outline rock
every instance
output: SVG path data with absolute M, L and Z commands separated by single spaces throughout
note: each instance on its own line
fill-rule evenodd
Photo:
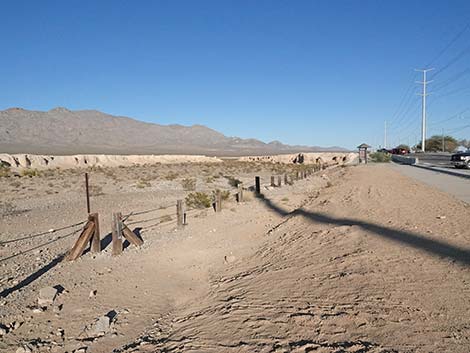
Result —
M 446 219 L 446 216 L 437 216 L 438 219 Z
M 90 298 L 92 298 L 96 296 L 97 292 L 97 290 L 92 290 L 91 292 L 90 290 L 89 297 Z
M 30 348 L 26 346 L 20 346 L 16 351 L 16 353 L 30 353 L 32 352 Z
M 61 309 L 62 311 L 63 305 L 61 304 L 59 305 L 54 305 L 53 308 L 53 312 L 57 314 L 60 313 Z
M 8 332 L 7 328 L 5 326 L 0 324 L 0 337 L 6 335 Z
M 57 295 L 57 289 L 49 286 L 50 287 L 45 287 L 40 290 L 39 293 L 38 302 L 39 306 L 45 306 L 52 305 Z
M 224 262 L 228 264 L 228 263 L 232 263 L 236 261 L 236 257 L 232 255 L 228 255 L 230 256 L 224 256 Z
M 84 346 L 74 350 L 73 353 L 86 353 L 88 347 Z
M 99 337 L 105 335 L 110 329 L 110 325 L 111 321 L 109 317 L 105 315 L 100 317 L 99 317 L 89 328 L 85 330 L 86 336 L 90 338 L 95 337 Z
M 36 313 L 34 314 L 45 312 L 43 311 L 45 310 L 40 307 L 35 307 L 31 309 L 33 313 Z

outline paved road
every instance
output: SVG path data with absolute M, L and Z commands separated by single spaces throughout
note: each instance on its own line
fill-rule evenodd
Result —
M 450 159 L 452 154 L 448 153 L 413 153 L 408 156 L 410 156 L 418 158 L 419 162 L 422 163 L 431 164 L 437 166 L 451 166 Z
M 470 204 L 470 178 L 464 178 L 447 174 L 440 171 L 438 169 L 434 170 L 426 169 L 413 166 L 391 163 L 391 167 L 396 170 L 397 170 L 403 174 L 425 183 L 450 194 L 463 201 Z

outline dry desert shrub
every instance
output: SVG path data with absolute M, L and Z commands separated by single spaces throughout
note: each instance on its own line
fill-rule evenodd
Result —
M 231 176 L 225 176 L 225 177 L 227 180 L 230 186 L 235 187 L 237 187 L 241 182 L 240 180 Z
M 182 180 L 181 183 L 182 186 L 185 191 L 194 191 L 196 188 L 196 179 L 192 178 L 186 178 Z
M 171 171 L 165 176 L 166 181 L 167 180 L 170 181 L 174 180 L 178 177 L 178 173 Z
M 151 186 L 150 182 L 146 180 L 141 179 L 137 181 L 135 185 L 136 188 L 142 188 L 149 187 Z
M 93 184 L 89 186 L 89 190 L 90 196 L 97 196 L 104 195 L 103 189 L 102 186 L 94 184 Z
M 0 177 L 9 177 L 11 175 L 11 171 L 9 167 L 1 165 L 0 166 Z
M 160 222 L 161 223 L 170 222 L 173 218 L 169 215 L 165 215 L 161 217 Z
M 215 189 L 212 193 L 214 199 L 218 191 L 219 193 L 220 191 L 222 200 L 228 200 L 230 196 L 230 191 L 226 190 Z
M 22 169 L 20 175 L 26 177 L 31 177 L 40 176 L 40 172 L 36 169 Z
M 212 203 L 211 197 L 207 193 L 201 192 L 194 192 L 190 193 L 186 196 L 185 201 L 186 205 L 190 208 L 198 208 L 200 209 L 207 208 L 211 207 Z

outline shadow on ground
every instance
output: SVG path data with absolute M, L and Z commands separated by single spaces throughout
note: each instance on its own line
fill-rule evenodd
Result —
M 283 216 L 292 215 L 290 216 L 299 215 L 309 220 L 314 222 L 339 226 L 347 225 L 348 226 L 358 226 L 365 230 L 383 238 L 424 251 L 434 256 L 446 258 L 467 266 L 470 266 L 470 249 L 457 247 L 442 241 L 431 239 L 421 234 L 387 227 L 382 225 L 355 219 L 347 218 L 337 218 L 318 212 L 305 211 L 302 207 L 292 212 L 288 212 L 276 205 L 262 194 L 255 196 L 260 200 L 270 209 Z

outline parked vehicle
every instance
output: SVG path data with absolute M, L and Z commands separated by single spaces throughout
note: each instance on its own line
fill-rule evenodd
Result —
M 451 157 L 451 162 L 454 166 L 456 168 L 470 168 L 470 152 L 466 151 L 468 152 L 462 152 L 454 154 Z
M 392 154 L 403 155 L 409 154 L 409 150 L 408 150 L 404 148 L 395 148 L 393 149 L 392 149 L 390 153 Z

